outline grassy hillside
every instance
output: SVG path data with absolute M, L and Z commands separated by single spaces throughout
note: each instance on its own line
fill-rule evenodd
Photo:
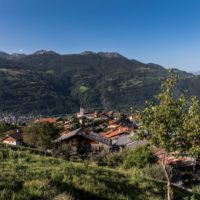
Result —
M 167 70 L 160 66 L 153 64 L 145 64 L 134 60 L 130 60 L 117 54 L 96 53 L 89 53 L 73 55 L 61 55 L 51 52 L 42 54 L 34 54 L 21 57 L 17 59 L 10 59 L 0 58 L 0 112 L 7 112 L 49 114 L 59 114 L 76 112 L 81 104 L 89 109 L 97 108 L 107 110 L 130 111 L 130 106 L 139 109 L 144 107 L 146 100 L 153 99 L 153 96 L 159 92 L 161 77 L 166 76 Z M 176 70 L 176 73 L 180 74 L 180 82 L 177 88 L 177 92 L 187 89 L 189 95 L 195 95 L 200 96 L 200 78 L 187 73 Z
M 117 200 L 115 199 L 126 200 L 130 199 L 139 200 L 161 200 L 165 199 L 165 184 L 147 179 L 137 170 L 125 171 L 122 169 L 100 167 L 92 165 L 88 165 L 88 163 L 77 163 L 67 162 L 63 160 L 29 153 L 28 151 L 15 150 L 1 145 L 0 158 L 0 200 L 41 200 L 56 199 L 60 200 L 85 199 L 94 199 Z M 174 199 L 180 200 L 183 199 L 190 199 L 191 194 L 178 189 L 174 189 Z M 198 199 L 197 195 L 194 199 Z

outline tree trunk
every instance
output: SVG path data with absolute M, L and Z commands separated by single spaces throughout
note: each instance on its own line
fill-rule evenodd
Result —
M 194 173 L 196 169 L 196 158 L 194 158 L 194 159 L 193 172 Z
M 172 200 L 173 198 L 172 190 L 171 187 L 171 183 L 170 178 L 167 171 L 166 166 L 166 155 L 164 152 L 163 157 L 162 165 L 163 169 L 167 182 L 167 200 Z

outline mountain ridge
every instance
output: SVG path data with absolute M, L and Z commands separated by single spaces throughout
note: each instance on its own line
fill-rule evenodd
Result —
M 0 58 L 2 58 L 10 60 L 14 59 L 15 61 L 15 57 L 17 59 L 23 58 L 28 56 L 37 55 L 50 55 L 65 56 L 78 55 L 76 56 L 81 55 L 86 56 L 90 55 L 94 55 L 98 56 L 98 55 L 109 58 L 123 58 L 134 62 L 143 64 L 160 68 L 166 68 L 161 65 L 156 63 L 148 62 L 150 63 L 145 63 L 140 61 L 136 59 L 129 59 L 121 54 L 117 52 L 102 52 L 104 51 L 96 52 L 87 50 L 80 53 L 64 54 L 66 53 L 61 54 L 55 51 L 51 50 L 49 50 L 41 49 L 29 54 L 19 53 L 12 53 L 10 54 L 6 52 L 2 51 L 0 51 Z M 195 75 L 200 75 L 200 73 L 199 71 L 195 72 L 189 72 L 175 68 L 173 69 L 184 72 L 190 74 L 188 73 Z
M 167 69 L 159 65 L 151 63 L 146 64 L 136 60 L 131 60 L 115 52 L 101 52 L 93 53 L 89 52 L 84 54 L 59 54 L 52 51 L 41 51 L 21 57 L 17 59 L 2 58 L 0 52 L 0 112 L 26 113 L 35 113 L 49 115 L 54 114 L 75 113 L 81 104 L 88 109 L 93 109 L 114 110 L 118 111 L 129 112 L 131 106 L 135 109 L 143 109 L 145 105 L 145 100 L 154 100 L 154 95 L 160 91 L 161 77 L 166 77 L 167 73 Z M 179 82 L 176 88 L 176 95 L 184 90 L 188 90 L 188 96 L 195 95 L 200 96 L 200 77 L 183 71 L 175 69 L 175 73 L 179 74 L 180 78 Z

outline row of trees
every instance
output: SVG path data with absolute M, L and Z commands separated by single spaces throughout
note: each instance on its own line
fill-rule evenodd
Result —
M 168 200 L 172 199 L 173 196 L 170 185 L 171 185 L 170 180 L 168 173 L 166 169 L 166 158 L 168 153 L 173 152 L 177 152 L 178 154 L 183 156 L 188 155 L 194 158 L 198 158 L 200 155 L 200 100 L 196 97 L 192 97 L 188 100 L 185 93 L 183 93 L 175 97 L 174 90 L 177 80 L 177 76 L 174 75 L 172 70 L 170 70 L 166 81 L 162 85 L 160 94 L 156 96 L 156 103 L 149 103 L 148 107 L 141 113 L 141 121 L 142 125 L 137 134 L 137 139 L 148 139 L 150 145 L 155 147 L 162 148 L 166 150 L 166 152 L 163 156 L 163 160 L 162 164 L 163 168 L 167 181 L 167 191 Z

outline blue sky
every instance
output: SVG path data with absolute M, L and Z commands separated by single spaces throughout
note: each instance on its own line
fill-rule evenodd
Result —
M 160 64 L 166 67 L 175 67 L 189 71 L 200 71 L 200 1 L 196 0 L 0 0 L 0 50 L 10 52 L 8 53 L 18 52 L 31 53 L 39 49 L 53 50 L 62 53 L 78 53 L 86 50 L 97 51 L 116 51 L 129 58 L 133 58 L 147 63 L 152 62 Z

